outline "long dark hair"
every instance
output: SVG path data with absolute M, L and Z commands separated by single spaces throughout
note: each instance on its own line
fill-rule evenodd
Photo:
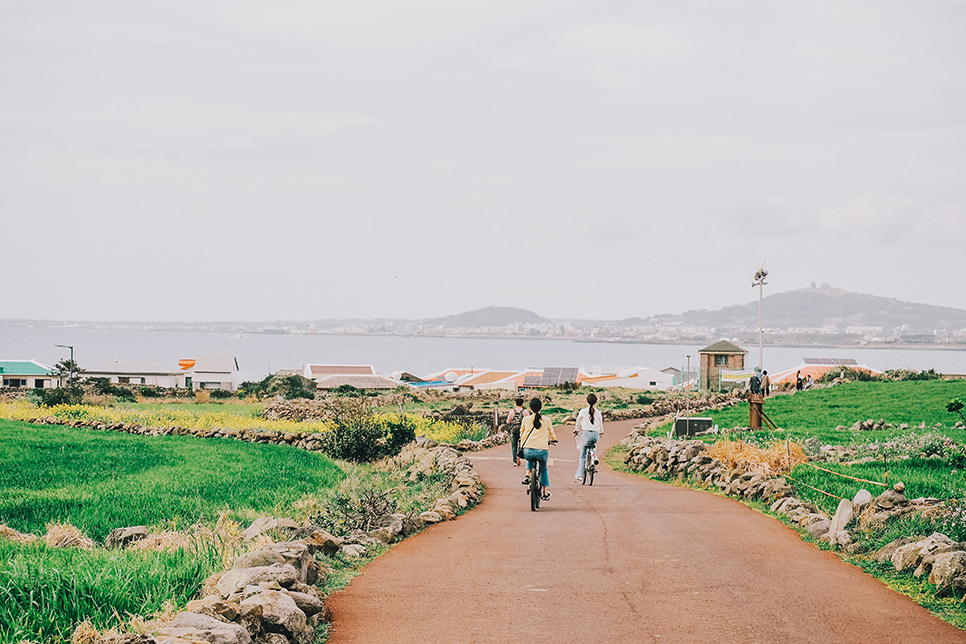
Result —
M 592 425 L 595 421 L 595 407 L 594 407 L 598 400 L 595 394 L 591 393 L 586 398 L 589 405 L 589 415 Z
M 534 417 L 533 427 L 537 429 L 541 427 L 542 423 L 540 411 L 542 404 L 539 398 L 535 397 L 530 400 L 529 406 L 530 410 L 534 413 L 535 419 Z

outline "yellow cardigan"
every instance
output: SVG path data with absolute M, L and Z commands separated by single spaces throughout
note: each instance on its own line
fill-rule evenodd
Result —
M 549 441 L 557 441 L 550 419 L 545 416 L 541 417 L 541 428 L 533 428 L 533 424 L 535 419 L 535 415 L 531 415 L 523 418 L 521 429 L 521 442 L 526 437 L 526 441 L 521 444 L 521 448 L 526 448 L 544 450 L 548 449 Z

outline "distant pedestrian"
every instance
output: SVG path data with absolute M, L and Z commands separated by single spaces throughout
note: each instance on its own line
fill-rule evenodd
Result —
M 814 386 L 814 381 L 812 376 L 808 375 L 807 381 L 805 384 L 804 389 L 808 389 Z
M 749 380 L 749 389 L 751 394 L 756 395 L 761 393 L 761 384 L 759 372 L 759 368 L 755 367 L 754 371 Z
M 515 408 L 509 412 L 507 419 L 508 432 L 510 433 L 512 450 L 511 455 L 512 461 L 514 466 L 520 466 L 520 460 L 517 456 L 520 438 L 520 434 L 523 418 L 529 415 L 529 411 L 523 407 L 524 399 L 519 397 L 515 399 Z
M 796 391 L 802 391 L 804 387 L 804 383 L 800 371 L 796 372 Z
M 767 370 L 764 370 L 762 375 L 761 382 L 761 387 L 762 393 L 764 397 L 768 397 L 770 394 L 770 379 Z

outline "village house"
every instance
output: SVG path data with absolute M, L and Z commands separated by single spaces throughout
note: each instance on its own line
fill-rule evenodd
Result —
M 127 363 L 116 362 L 98 365 L 84 370 L 83 378 L 105 378 L 115 384 L 131 384 L 146 385 L 170 388 L 185 388 L 190 377 L 187 372 L 153 363 L 143 363 L 137 362 Z
M 2 360 L 0 364 L 0 376 L 2 376 L 2 387 L 45 389 L 58 387 L 59 381 L 52 368 L 33 360 Z
M 179 361 L 179 365 L 186 371 L 185 386 L 194 390 L 205 389 L 222 389 L 234 391 L 238 390 L 238 377 L 239 367 L 236 357 L 232 355 L 199 355 L 196 359 Z M 187 363 L 191 365 L 186 367 Z

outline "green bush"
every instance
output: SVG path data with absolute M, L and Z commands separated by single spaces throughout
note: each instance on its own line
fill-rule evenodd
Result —
M 638 393 L 634 401 L 639 405 L 646 406 L 652 404 L 654 400 L 653 396 L 645 393 Z
M 234 398 L 235 394 L 231 390 L 223 389 L 214 389 L 209 391 L 211 399 L 218 399 L 223 400 L 227 399 Z
M 942 378 L 942 374 L 938 373 L 933 369 L 925 370 L 917 372 L 912 370 L 896 369 L 898 370 L 886 370 L 884 373 L 885 379 L 896 381 L 915 381 L 938 380 Z
M 368 462 L 380 458 L 383 442 L 383 435 L 382 428 L 370 417 L 352 419 L 348 422 L 338 422 L 333 430 L 321 434 L 322 451 L 330 457 L 347 461 L 362 462 Z
M 405 445 L 415 440 L 415 424 L 405 416 L 400 419 L 391 418 L 383 422 L 383 445 L 384 443 L 383 455 L 388 456 L 394 456 L 398 454 Z
M 298 374 L 285 376 L 270 375 L 258 382 L 246 381 L 239 386 L 239 397 L 253 395 L 259 397 L 268 397 L 280 395 L 289 400 L 301 398 L 314 399 L 315 395 L 315 382 Z
M 67 386 L 48 389 L 38 390 L 42 404 L 49 407 L 57 405 L 61 405 L 80 404 L 83 398 L 83 391 L 78 385 L 69 385 Z
M 108 378 L 101 377 L 87 379 L 86 382 L 94 394 L 113 396 L 122 401 L 128 401 L 132 402 L 136 400 L 134 393 L 130 389 L 112 384 Z
M 164 391 L 158 387 L 152 386 L 142 385 L 138 390 L 140 395 L 145 398 L 158 398 L 164 396 Z
M 359 397 L 363 396 L 364 392 L 357 388 L 348 384 L 344 384 L 331 390 L 334 395 L 344 397 Z
M 847 380 L 863 382 L 878 381 L 888 379 L 865 370 L 848 367 L 834 368 L 826 372 L 818 381 L 822 383 L 831 383 L 836 379 L 841 377 Z

